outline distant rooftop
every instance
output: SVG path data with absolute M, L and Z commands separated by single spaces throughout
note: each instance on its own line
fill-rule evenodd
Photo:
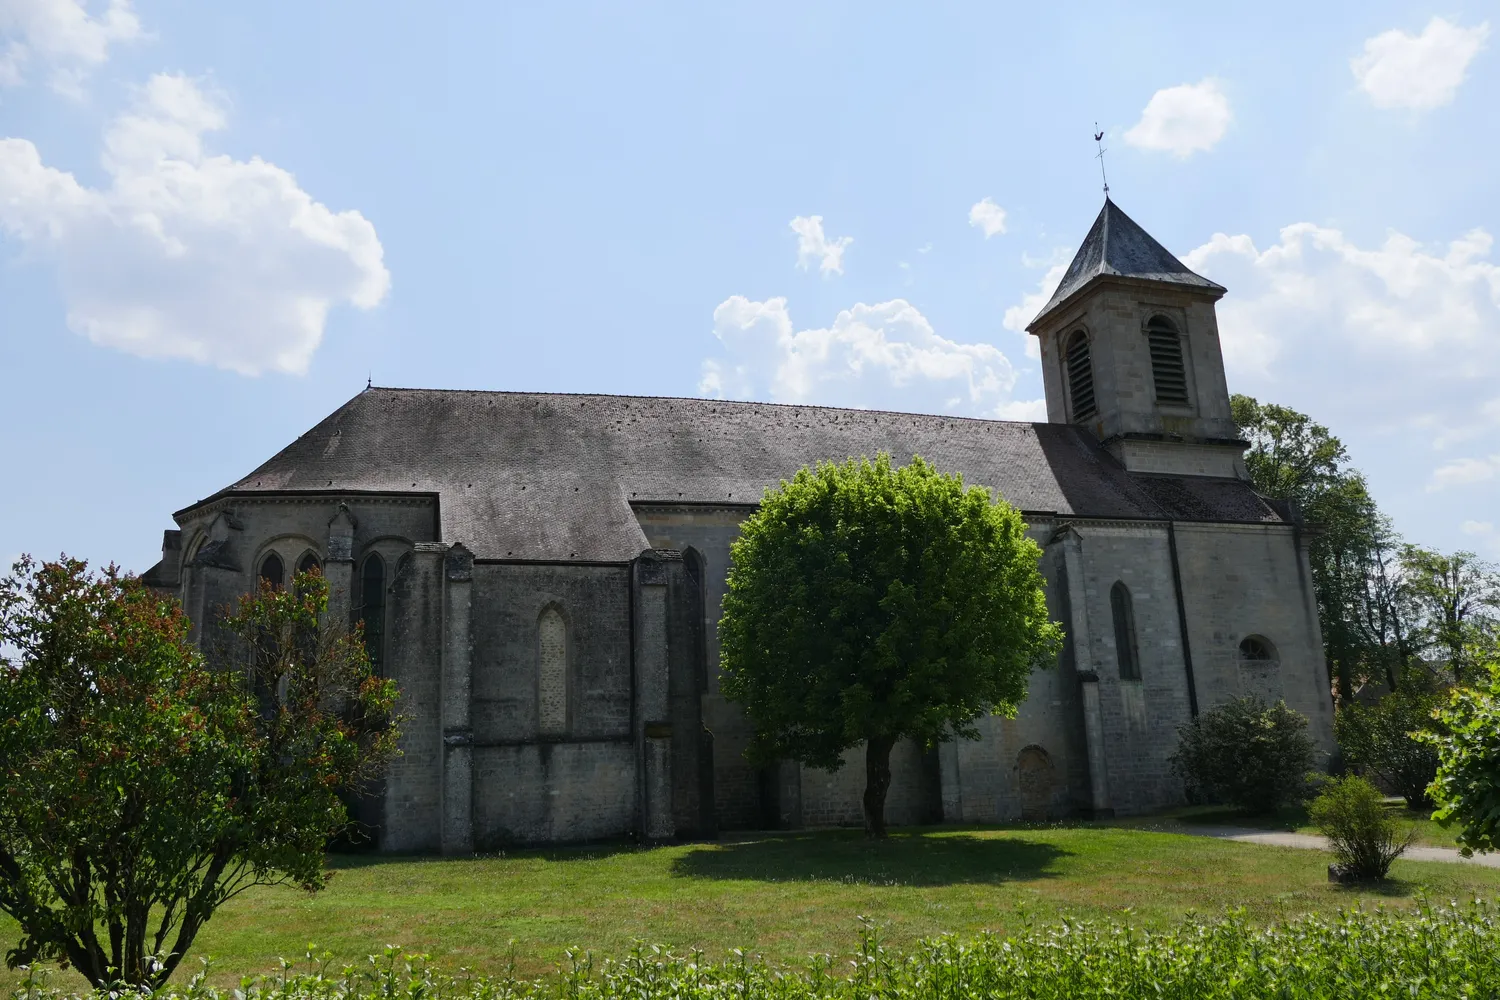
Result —
M 1118 276 L 1152 280 L 1216 291 L 1222 294 L 1225 288 L 1193 272 L 1128 216 L 1106 196 L 1105 203 L 1051 299 L 1032 321 L 1032 325 L 1060 306 L 1093 279 L 1100 276 Z

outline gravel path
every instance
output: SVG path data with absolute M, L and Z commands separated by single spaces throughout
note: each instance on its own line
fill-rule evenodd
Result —
M 1228 826 L 1183 826 L 1180 831 L 1187 834 L 1242 842 L 1303 849 L 1328 850 L 1326 838 L 1316 835 L 1262 830 Z M 1425 846 L 1412 846 L 1401 857 L 1410 860 L 1471 864 L 1500 869 L 1500 853 L 1478 854 L 1466 858 L 1456 849 Z

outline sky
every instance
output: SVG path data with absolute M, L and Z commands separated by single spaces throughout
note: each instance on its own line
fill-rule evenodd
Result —
M 0 0 L 0 556 L 70 554 L 142 572 L 154 562 L 173 512 L 239 479 L 366 385 L 726 397 L 1044 420 L 1034 343 L 1024 333 L 1102 204 L 1097 122 L 1112 198 L 1189 266 L 1229 288 L 1218 311 L 1230 388 L 1308 412 L 1341 438 L 1399 532 L 1421 544 L 1500 559 L 1500 344 L 1500 8 L 1491 3 L 1017 4 L 722 3 L 411 3 L 144 0 Z

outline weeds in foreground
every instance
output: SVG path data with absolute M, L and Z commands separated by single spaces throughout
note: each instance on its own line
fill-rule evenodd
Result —
M 1123 923 L 1072 920 L 1041 928 L 1029 923 L 1011 937 L 986 934 L 968 940 L 947 936 L 926 940 L 902 955 L 886 950 L 873 923 L 862 919 L 860 948 L 846 966 L 827 955 L 812 956 L 799 968 L 775 968 L 736 949 L 724 962 L 706 962 L 701 952 L 678 954 L 658 946 L 637 945 L 625 958 L 596 960 L 590 952 L 573 949 L 556 974 L 539 979 L 442 973 L 424 957 L 390 946 L 361 965 L 334 968 L 331 956 L 309 949 L 303 959 L 268 975 L 246 978 L 231 992 L 209 985 L 206 966 L 184 986 L 155 993 L 157 1000 L 978 1000 L 985 998 L 1040 1000 L 1263 1000 L 1311 1000 L 1396 996 L 1451 1000 L 1500 997 L 1500 926 L 1495 905 L 1481 900 L 1435 905 L 1424 900 L 1412 911 L 1353 908 L 1333 917 L 1307 916 L 1256 927 L 1240 912 L 1212 920 L 1190 919 L 1166 931 L 1146 931 Z M 33 971 L 12 994 L 12 1000 L 70 1000 Z M 95 994 L 92 1000 L 131 1000 L 154 995 L 121 989 Z

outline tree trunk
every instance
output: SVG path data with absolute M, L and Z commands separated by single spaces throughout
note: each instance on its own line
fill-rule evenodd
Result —
M 890 754 L 895 742 L 891 737 L 871 738 L 867 743 L 866 760 L 867 785 L 863 797 L 864 820 L 867 837 L 874 839 L 884 839 L 886 835 L 884 812 L 886 798 L 891 781 Z

